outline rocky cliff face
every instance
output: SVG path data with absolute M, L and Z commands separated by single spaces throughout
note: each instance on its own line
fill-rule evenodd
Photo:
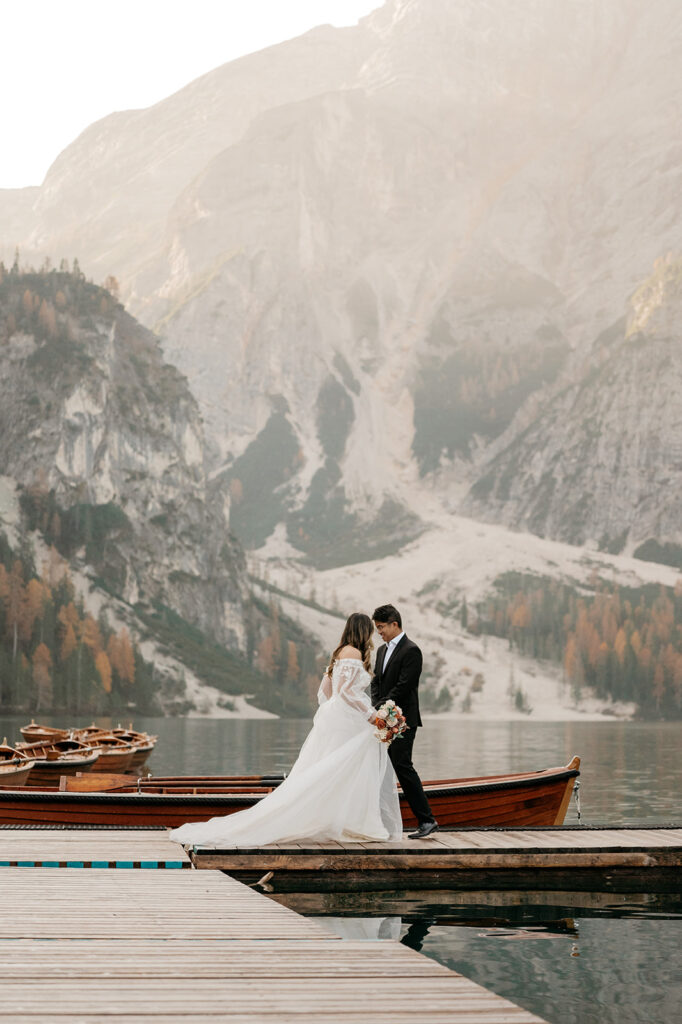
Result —
M 53 272 L 40 274 L 5 274 L 0 286 L 0 474 L 14 479 L 22 490 L 22 504 L 28 521 L 78 563 L 95 571 L 108 591 L 133 606 L 148 607 L 160 601 L 231 648 L 246 651 L 245 604 L 247 593 L 242 552 L 229 535 L 222 501 L 211 492 L 205 473 L 202 426 L 197 405 L 180 373 L 162 360 L 157 339 L 127 314 L 111 295 L 75 274 Z
M 134 312 L 161 334 L 165 356 L 187 376 L 207 426 L 215 483 L 231 498 L 231 524 L 247 543 L 257 547 L 282 523 L 290 543 L 323 565 L 385 552 L 418 533 L 423 504 L 433 499 L 454 509 L 472 484 L 466 510 L 569 540 L 671 537 L 664 490 L 673 423 L 660 415 L 652 373 L 666 365 L 653 355 L 635 427 L 616 419 L 635 412 L 614 392 L 632 359 L 632 337 L 613 327 L 660 254 L 679 247 L 679 126 L 682 11 L 674 0 L 576 0 L 524 0 L 512 8 L 504 1 L 391 0 L 353 29 L 324 29 L 218 69 L 150 110 L 118 114 L 92 127 L 59 157 L 37 195 L 0 196 L 0 209 L 13 209 L 13 233 L 2 237 L 9 251 L 18 242 L 26 253 L 78 254 L 88 274 L 115 273 Z M 639 430 L 643 421 L 660 424 L 661 442 L 630 463 L 605 439 Z M 626 467 L 631 483 L 607 502 Z M 572 444 L 556 441 L 569 416 Z M 550 454 L 526 455 L 543 447 L 547 434 L 555 439 Z M 586 445 L 586 421 L 601 443 Z
M 671 256 L 658 261 L 653 273 L 632 296 L 627 314 L 594 341 L 587 364 L 575 364 L 537 407 L 533 418 L 494 456 L 473 488 L 466 506 L 471 513 L 503 520 L 543 536 L 551 536 L 573 543 L 596 542 L 603 551 L 629 552 L 651 539 L 682 546 L 682 523 L 679 512 L 682 495 L 682 440 L 680 327 L 682 311 L 682 263 Z

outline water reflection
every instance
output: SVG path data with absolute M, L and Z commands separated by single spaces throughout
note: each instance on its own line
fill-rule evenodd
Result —
M 428 935 L 430 930 L 435 923 L 435 919 L 425 918 L 410 923 L 400 941 L 405 945 L 414 950 L 420 952 Z
M 402 922 L 400 917 L 392 916 L 380 917 L 327 917 L 323 916 L 316 918 L 316 921 L 335 935 L 347 940 L 361 940 L 366 941 L 389 940 L 399 941 Z

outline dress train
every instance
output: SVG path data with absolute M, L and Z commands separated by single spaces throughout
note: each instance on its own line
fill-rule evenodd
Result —
M 318 693 L 319 706 L 312 727 L 288 776 L 278 787 L 250 808 L 204 822 L 188 823 L 170 832 L 169 838 L 177 843 L 212 848 L 240 845 L 261 846 L 271 843 L 304 840 L 316 841 L 395 840 L 403 835 L 396 778 L 388 754 L 388 746 L 376 738 L 370 722 L 376 714 L 365 691 L 370 678 L 359 659 L 341 659 L 335 663 L 331 678 L 325 674 Z

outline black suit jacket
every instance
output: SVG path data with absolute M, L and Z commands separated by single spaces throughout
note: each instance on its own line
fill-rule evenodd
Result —
M 378 649 L 373 677 L 371 683 L 371 698 L 373 705 L 377 707 L 390 698 L 401 708 L 409 727 L 414 728 L 422 725 L 419 708 L 418 687 L 423 661 L 421 649 L 405 635 L 395 648 L 384 673 L 383 664 L 387 648 L 385 644 Z

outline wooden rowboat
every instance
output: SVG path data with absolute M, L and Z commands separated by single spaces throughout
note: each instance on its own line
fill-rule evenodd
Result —
M 283 781 L 283 776 L 197 777 L 131 778 L 89 774 L 63 778 L 61 791 L 0 791 L 0 824 L 60 823 L 65 824 L 155 825 L 173 827 L 189 821 L 201 821 L 250 807 Z M 443 827 L 472 826 L 554 826 L 563 824 L 581 759 L 574 757 L 568 765 L 536 772 L 432 781 L 424 784 L 435 816 Z M 401 806 L 405 828 L 412 828 L 416 823 L 401 794 Z M 99 784 L 107 789 L 92 790 Z
M 0 787 L 21 787 L 25 786 L 32 770 L 35 762 L 19 750 L 7 744 L 6 738 L 0 746 Z
M 125 729 L 119 726 L 111 731 L 114 736 L 131 744 L 136 748 L 129 769 L 132 772 L 138 770 L 144 765 L 151 754 L 155 746 L 158 737 L 133 730 L 132 727 Z
M 33 743 L 17 743 L 16 748 L 26 756 L 32 758 L 35 764 L 26 784 L 34 788 L 58 788 L 60 778 L 90 771 L 94 767 L 100 756 L 100 749 L 90 747 L 76 740 L 66 739 L 53 742 L 46 741 Z
M 99 748 L 99 757 L 91 769 L 94 772 L 112 773 L 123 772 L 130 769 L 136 750 L 136 746 L 116 736 L 110 731 L 106 731 L 94 726 L 73 730 L 71 735 L 92 749 Z
M 25 742 L 29 743 L 42 742 L 54 742 L 69 738 L 69 731 L 64 729 L 50 727 L 37 724 L 32 720 L 30 724 L 21 728 L 21 732 Z

